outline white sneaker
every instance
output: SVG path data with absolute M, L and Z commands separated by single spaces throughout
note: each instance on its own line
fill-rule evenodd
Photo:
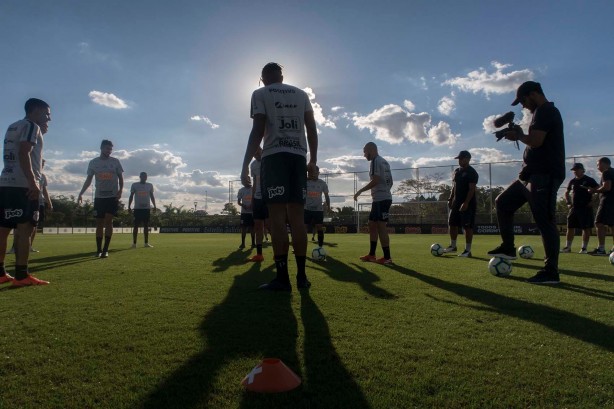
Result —
M 149 244 L 149 243 L 145 243 L 144 246 L 146 248 L 152 248 L 155 247 Z
M 132 249 L 137 248 L 136 242 L 135 244 L 134 242 L 131 246 Z
M 459 253 L 458 257 L 464 257 L 471 258 L 472 256 L 472 255 L 471 251 L 467 250 L 465 250 L 460 254 Z
M 569 247 L 565 247 L 560 250 L 560 253 L 571 253 L 571 248 Z
M 453 246 L 448 246 L 448 247 L 444 249 L 444 253 L 448 253 L 457 252 L 457 247 Z
M 587 252 L 586 248 L 582 248 L 579 252 L 579 254 L 587 254 Z
M 34 253 L 38 253 L 40 251 L 38 250 L 37 250 L 31 247 L 30 250 L 30 252 Z

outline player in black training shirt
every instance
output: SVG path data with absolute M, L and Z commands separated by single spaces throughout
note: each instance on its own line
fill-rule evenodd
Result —
M 600 193 L 600 201 L 596 217 L 595 222 L 599 244 L 598 248 L 590 252 L 591 255 L 605 255 L 609 254 L 605 250 L 605 246 L 606 226 L 609 226 L 613 234 L 614 240 L 614 190 L 612 186 L 614 179 L 614 168 L 612 170 L 610 158 L 603 157 L 598 160 L 597 165 L 598 170 L 602 172 L 601 181 L 601 185 L 597 188 L 589 188 L 590 193 Z M 614 251 L 614 246 L 610 251 Z
M 547 100 L 539 83 L 528 81 L 519 86 L 513 105 L 520 104 L 533 114 L 529 132 L 525 135 L 520 127 L 516 127 L 505 134 L 505 138 L 512 141 L 519 141 L 527 145 L 523 157 L 523 166 L 518 179 L 505 189 L 496 199 L 497 216 L 503 244 L 487 253 L 491 255 L 515 260 L 516 256 L 513 227 L 515 212 L 525 203 L 529 203 L 533 217 L 540 231 L 546 255 L 544 268 L 527 281 L 537 284 L 559 284 L 558 262 L 560 247 L 560 239 L 555 217 L 557 192 L 565 177 L 565 155 L 563 123 L 559 110 Z
M 576 229 L 582 229 L 582 246 L 579 254 L 587 254 L 587 246 L 590 238 L 592 226 L 594 228 L 594 221 L 592 203 L 592 193 L 588 192 L 588 188 L 594 188 L 599 186 L 595 180 L 585 174 L 585 169 L 582 163 L 575 163 L 571 169 L 574 173 L 575 177 L 569 181 L 564 197 L 567 203 L 569 210 L 567 218 L 567 225 L 566 244 L 560 253 L 570 253 L 572 244 Z

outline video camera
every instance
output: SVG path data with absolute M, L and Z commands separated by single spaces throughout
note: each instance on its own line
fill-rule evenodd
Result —
M 514 123 L 514 119 L 515 115 L 513 111 L 510 111 L 505 114 L 499 117 L 494 120 L 494 124 L 495 128 L 500 128 L 506 125 L 508 126 L 492 133 L 497 137 L 497 142 L 504 138 L 505 134 L 511 130 L 520 127 Z M 519 144 L 517 140 L 515 142 L 517 148 L 519 149 Z

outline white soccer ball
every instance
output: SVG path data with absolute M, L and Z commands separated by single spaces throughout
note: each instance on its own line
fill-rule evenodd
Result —
M 312 259 L 315 261 L 322 261 L 326 259 L 326 251 L 321 247 L 317 247 L 312 250 Z
M 609 256 L 609 261 L 613 266 L 614 264 L 614 252 L 611 252 Z
M 533 257 L 535 253 L 533 249 L 530 245 L 523 245 L 518 248 L 518 253 L 521 258 L 525 259 L 529 259 Z
M 488 267 L 491 274 L 498 277 L 502 277 L 509 276 L 512 270 L 512 265 L 510 260 L 504 258 L 498 257 L 493 257 L 489 262 Z
M 443 253 L 444 255 L 444 249 L 440 244 L 436 243 L 434 244 L 432 244 L 430 248 L 431 254 L 434 256 L 441 256 Z

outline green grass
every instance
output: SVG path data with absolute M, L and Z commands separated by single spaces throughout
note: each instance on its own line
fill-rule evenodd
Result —
M 497 236 L 477 236 L 472 259 L 430 256 L 430 243 L 448 244 L 447 236 L 392 235 L 393 267 L 358 261 L 368 248 L 367 235 L 327 235 L 329 262 L 317 264 L 308 260 L 307 273 L 313 285 L 311 291 L 280 294 L 256 291 L 257 286 L 273 277 L 271 248 L 264 248 L 266 260 L 262 265 L 243 263 L 250 251 L 238 251 L 239 235 L 208 234 L 192 235 L 169 234 L 152 236 L 153 249 L 129 249 L 130 235 L 114 235 L 109 259 L 93 259 L 94 236 L 76 235 L 38 236 L 31 267 L 38 277 L 52 281 L 50 286 L 0 291 L 0 304 L 5 315 L 0 328 L 0 408 L 351 408 L 496 407 L 597 408 L 614 407 L 614 268 L 606 258 L 564 253 L 560 258 L 562 284 L 555 286 L 535 286 L 524 281 L 542 266 L 543 250 L 538 236 L 517 237 L 517 244 L 532 244 L 537 253 L 533 260 L 516 260 L 511 278 L 496 278 L 488 273 L 486 251 L 498 244 Z M 264 395 L 243 392 L 240 382 L 263 357 L 279 357 L 303 379 L 302 387 L 288 393 Z M 7 265 L 12 272 L 13 256 L 7 256 Z M 297 271 L 291 260 L 291 276 Z

